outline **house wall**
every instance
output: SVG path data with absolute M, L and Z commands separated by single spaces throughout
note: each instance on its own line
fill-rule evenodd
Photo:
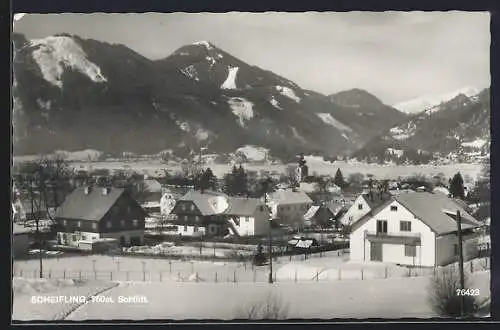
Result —
M 360 219 L 370 211 L 370 207 L 363 196 L 361 195 L 356 198 L 356 199 L 349 209 L 347 211 L 342 217 L 340 220 L 343 225 L 351 225 L 356 222 Z M 362 205 L 362 209 L 360 210 L 358 205 L 360 204 Z
M 143 228 L 138 230 L 127 230 L 115 232 L 102 233 L 100 238 L 114 238 L 118 240 L 119 244 L 121 243 L 121 239 L 123 236 L 125 244 L 131 244 L 131 238 L 139 239 L 141 246 L 144 242 L 144 232 Z
M 436 261 L 437 265 L 445 265 L 454 262 L 458 260 L 458 254 L 455 254 L 455 244 L 458 250 L 458 237 L 456 233 L 452 233 L 445 235 L 436 237 L 436 244 L 437 248 L 436 255 Z M 462 249 L 463 249 L 464 260 L 468 260 L 474 258 L 478 256 L 478 241 L 477 237 L 467 235 L 463 235 L 462 239 L 463 241 Z
M 259 236 L 268 234 L 270 229 L 269 212 L 267 208 L 263 205 L 262 204 L 263 208 L 262 207 L 258 206 L 253 216 L 254 222 L 254 235 Z
M 177 225 L 177 232 L 183 236 L 197 236 L 201 234 L 201 233 L 205 234 L 207 232 L 206 228 L 202 226 L 184 225 Z
M 312 202 L 310 203 L 282 204 L 277 204 L 277 216 L 280 221 L 280 223 L 284 224 L 295 225 L 300 225 L 304 223 L 304 219 L 303 215 L 305 214 L 312 204 Z
M 75 231 L 70 233 L 66 232 L 58 232 L 56 237 L 59 245 L 59 241 L 61 245 L 79 246 L 78 245 L 80 240 L 94 240 L 102 237 L 101 236 L 100 233 L 96 232 L 85 232 Z
M 373 217 L 352 232 L 350 236 L 350 259 L 354 261 L 370 261 L 370 242 L 364 239 L 364 231 L 375 233 L 377 220 L 387 220 L 387 235 L 392 234 L 402 236 L 410 234 L 421 233 L 421 246 L 416 248 L 416 257 L 406 257 L 404 254 L 404 244 L 395 244 L 383 243 L 382 251 L 383 255 L 383 262 L 388 262 L 409 265 L 434 266 L 435 257 L 434 252 L 435 245 L 434 240 L 435 235 L 428 226 L 418 219 L 413 216 L 414 215 L 396 201 L 394 201 Z M 411 222 L 411 232 L 409 233 L 400 231 L 400 221 L 407 221 Z M 391 211 L 391 206 L 398 206 L 397 211 Z

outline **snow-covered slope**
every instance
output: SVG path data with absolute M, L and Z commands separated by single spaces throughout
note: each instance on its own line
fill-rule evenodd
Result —
M 237 88 L 236 83 L 236 78 L 238 71 L 239 68 L 237 67 L 229 67 L 228 70 L 228 75 L 226 79 L 223 84 L 222 83 L 221 89 L 235 89 Z
M 32 40 L 31 45 L 34 49 L 32 53 L 33 58 L 38 65 L 45 80 L 58 87 L 62 87 L 61 77 L 64 72 L 65 67 L 69 67 L 86 75 L 94 82 L 106 82 L 106 79 L 101 72 L 100 68 L 96 65 L 88 60 L 87 56 L 80 46 L 71 38 L 66 36 L 52 36 L 45 38 Z
M 451 100 L 460 94 L 462 94 L 468 97 L 471 97 L 479 93 L 479 90 L 473 87 L 465 87 L 456 91 L 447 93 L 423 96 L 410 100 L 406 101 L 393 105 L 393 107 L 405 113 L 410 114 L 415 114 L 434 107 Z

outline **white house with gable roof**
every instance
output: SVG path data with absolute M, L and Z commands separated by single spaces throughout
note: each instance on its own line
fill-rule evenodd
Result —
M 457 260 L 458 246 L 456 214 L 458 210 L 461 214 L 464 255 L 466 259 L 476 256 L 477 250 L 477 239 L 473 230 L 481 225 L 455 201 L 440 193 L 414 192 L 394 196 L 390 199 L 360 219 L 353 225 L 350 237 L 350 259 L 354 261 L 377 261 L 416 266 L 426 266 L 431 267 L 448 264 Z

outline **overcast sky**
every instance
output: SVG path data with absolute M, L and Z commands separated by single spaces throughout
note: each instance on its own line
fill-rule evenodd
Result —
M 181 46 L 197 41 L 206 40 L 248 63 L 274 72 L 294 81 L 303 88 L 329 94 L 352 88 L 362 88 L 381 98 L 387 105 L 424 95 L 449 92 L 468 86 L 483 88 L 490 85 L 489 60 L 490 32 L 489 34 L 489 13 L 446 12 L 384 12 L 380 13 L 362 12 L 342 13 L 258 13 L 194 14 L 185 13 L 107 14 L 30 14 L 15 23 L 14 31 L 25 34 L 29 38 L 39 38 L 63 32 L 108 42 L 124 44 L 148 58 L 157 59 L 165 57 Z

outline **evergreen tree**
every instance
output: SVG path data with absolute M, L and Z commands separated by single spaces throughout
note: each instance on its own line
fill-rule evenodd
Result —
M 345 187 L 345 183 L 342 172 L 341 171 L 339 167 L 335 175 L 334 180 L 334 184 L 341 188 L 343 188 Z
M 205 192 L 204 191 L 209 189 L 214 190 L 216 190 L 217 186 L 217 179 L 210 168 L 207 168 L 203 173 L 200 178 L 198 183 L 198 187 L 201 192 Z
M 459 171 L 458 173 L 454 175 L 450 182 L 449 190 L 452 196 L 452 197 L 457 198 L 464 199 L 464 190 L 463 179 Z
M 238 169 L 236 171 L 236 187 L 237 195 L 244 196 L 248 195 L 248 181 L 247 174 L 241 164 Z

